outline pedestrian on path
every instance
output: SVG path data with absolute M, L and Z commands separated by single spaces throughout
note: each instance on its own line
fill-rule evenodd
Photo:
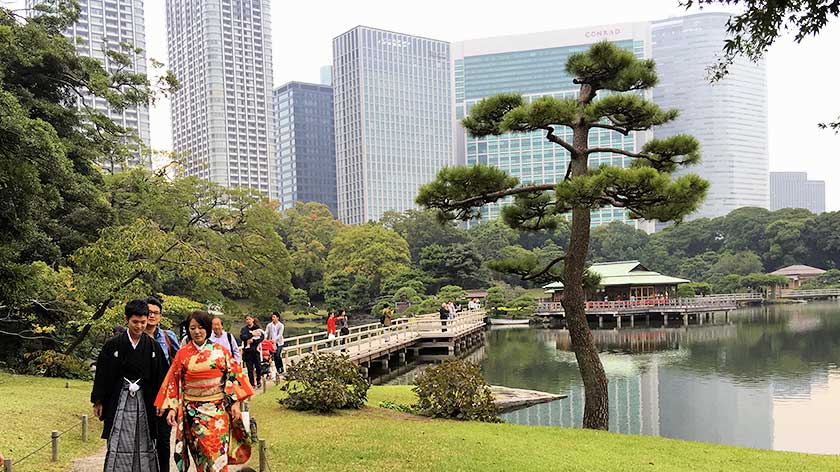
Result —
M 261 387 L 261 379 L 262 375 L 259 355 L 257 348 L 264 338 L 264 334 L 257 320 L 252 315 L 247 315 L 245 318 L 246 325 L 242 327 L 240 334 L 240 338 L 243 343 L 243 357 L 249 380 L 252 386 Z
M 180 347 L 176 335 L 173 331 L 160 328 L 159 324 L 162 314 L 162 302 L 155 297 L 149 297 L 147 300 L 149 314 L 145 332 L 154 340 L 158 343 L 163 351 L 165 359 L 165 367 L 168 370 L 171 363 Z M 171 455 L 170 445 L 171 441 L 171 428 L 163 416 L 157 416 L 156 421 L 157 425 L 156 448 L 160 472 L 169 472 L 170 459 Z
M 97 357 L 95 377 L 91 397 L 95 416 L 104 422 L 102 438 L 107 440 L 107 449 L 104 467 L 104 472 L 158 472 L 159 467 L 154 440 L 158 434 L 154 403 L 154 397 L 161 384 L 166 372 L 164 353 L 160 345 L 145 333 L 150 307 L 145 299 L 129 301 L 125 306 L 124 311 L 127 328 L 125 332 L 108 339 Z
M 330 342 L 330 346 L 334 345 L 334 341 L 337 336 L 337 329 L 336 324 L 337 320 L 335 311 L 330 311 L 328 314 L 328 318 L 326 323 L 327 327 L 327 338 Z
M 384 338 L 385 342 L 390 342 L 390 334 L 389 332 L 391 324 L 392 326 L 393 313 L 388 303 L 386 303 L 382 310 L 381 321 L 384 327 Z
M 212 320 L 211 324 L 212 328 L 212 332 L 210 336 L 210 341 L 226 348 L 231 354 L 234 360 L 238 363 L 242 364 L 241 351 L 238 344 L 232 335 L 224 330 L 222 321 L 220 317 L 216 316 Z
M 448 322 L 450 315 L 448 304 L 446 302 L 442 302 L 439 311 L 439 315 L 441 322 L 441 328 L 442 332 L 447 332 L 446 326 Z
M 275 349 L 274 356 L 274 362 L 278 373 L 284 373 L 284 366 L 282 356 L 282 351 L 284 344 L 284 325 L 281 321 L 279 312 L 274 311 L 271 316 L 272 320 L 266 327 L 266 336 L 273 344 Z
M 156 408 L 167 411 L 166 416 L 169 425 L 176 428 L 175 460 L 179 471 L 189 470 L 191 455 L 195 463 L 195 471 L 200 472 L 228 472 L 228 464 L 243 464 L 250 458 L 251 450 L 247 429 L 242 420 L 240 403 L 254 395 L 254 391 L 244 374 L 241 365 L 234 361 L 229 351 L 221 345 L 210 342 L 208 336 L 212 330 L 212 323 L 208 314 L 202 311 L 195 311 L 188 316 L 190 342 L 178 352 L 155 401 Z

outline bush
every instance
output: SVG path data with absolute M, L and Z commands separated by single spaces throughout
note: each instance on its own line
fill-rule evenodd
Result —
M 48 377 L 52 377 L 87 380 L 91 380 L 92 376 L 89 367 L 81 360 L 73 356 L 60 353 L 51 350 L 47 350 L 36 355 L 36 353 L 28 353 L 23 356 L 29 361 L 25 372 L 34 375 L 40 375 Z
M 317 353 L 306 357 L 298 363 L 286 368 L 286 383 L 280 388 L 289 394 L 278 402 L 292 409 L 308 411 L 312 410 L 324 413 L 346 408 L 360 409 L 366 401 L 369 384 L 359 371 L 358 367 L 345 356 L 340 356 L 330 353 Z
M 416 385 L 413 390 L 418 396 L 417 410 L 423 414 L 433 417 L 486 422 L 500 422 L 489 385 L 485 381 L 477 363 L 454 360 L 427 368 L 416 380 Z

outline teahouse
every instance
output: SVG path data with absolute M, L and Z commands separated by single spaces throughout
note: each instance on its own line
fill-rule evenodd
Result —
M 638 261 L 620 261 L 593 264 L 589 270 L 600 275 L 601 279 L 599 288 L 590 301 L 617 300 L 645 300 L 659 298 L 676 298 L 676 288 L 679 284 L 691 282 L 689 280 L 668 276 L 649 270 Z M 552 295 L 552 301 L 561 301 L 563 293 L 563 283 L 555 282 L 542 287 Z
M 770 273 L 770 275 L 779 275 L 787 277 L 789 280 L 787 288 L 790 289 L 799 289 L 803 282 L 809 279 L 814 278 L 826 272 L 825 270 L 805 265 L 793 265 L 782 268 Z

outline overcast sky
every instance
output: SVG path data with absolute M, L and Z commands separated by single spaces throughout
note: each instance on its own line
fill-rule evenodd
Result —
M 422 2 L 395 2 L 391 0 L 321 1 L 294 1 L 272 2 L 274 86 L 293 80 L 319 82 L 319 67 L 331 63 L 331 39 L 359 24 L 453 42 L 468 39 L 665 18 L 686 13 L 675 0 L 588 0 L 541 3 L 488 0 L 426 0 Z M 817 129 L 816 122 L 835 119 L 840 112 L 839 62 L 837 49 L 840 45 L 840 19 L 834 19 L 820 35 L 796 45 L 788 36 L 773 47 L 768 56 L 770 166 L 772 171 L 806 171 L 811 179 L 826 179 L 827 210 L 840 210 L 840 135 Z M 147 49 L 150 56 L 166 62 L 166 37 L 164 0 L 146 0 Z M 162 102 L 152 114 L 152 146 L 158 149 L 171 149 L 168 103 Z

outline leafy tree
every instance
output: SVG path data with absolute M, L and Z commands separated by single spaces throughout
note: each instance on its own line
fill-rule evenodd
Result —
M 479 216 L 482 205 L 513 195 L 513 203 L 503 209 L 503 219 L 512 227 L 524 230 L 554 228 L 567 212 L 572 212 L 571 234 L 562 272 L 554 269 L 559 259 L 546 267 L 532 267 L 531 278 L 561 279 L 565 286 L 564 306 L 572 342 L 585 388 L 584 427 L 602 429 L 608 428 L 607 379 L 585 316 L 584 276 L 590 236 L 590 211 L 611 206 L 626 209 L 632 216 L 663 221 L 679 220 L 696 209 L 704 197 L 708 184 L 692 173 L 672 180 L 672 172 L 699 161 L 699 144 L 693 137 L 682 135 L 648 141 L 639 152 L 589 145 L 590 130 L 606 130 L 623 135 L 651 128 L 677 118 L 677 110 L 662 110 L 637 92 L 653 87 L 658 82 L 653 61 L 637 59 L 632 53 L 607 42 L 599 42 L 584 52 L 571 55 L 566 62 L 566 71 L 580 87 L 577 98 L 544 97 L 527 103 L 520 94 L 503 94 L 485 99 L 474 105 L 462 123 L 474 138 L 512 132 L 545 132 L 545 138 L 565 150 L 570 157 L 565 179 L 558 183 L 519 185 L 519 180 L 492 166 L 452 167 L 441 169 L 435 181 L 421 187 L 417 200 L 420 205 L 439 210 L 439 218 L 468 220 Z M 631 157 L 633 165 L 628 168 L 605 166 L 590 168 L 590 156 L 597 153 Z M 568 128 L 573 139 L 555 133 L 557 125 Z
M 836 269 L 831 269 L 820 275 L 804 282 L 800 288 L 804 289 L 840 288 L 840 270 Z
M 781 36 L 789 31 L 794 31 L 794 41 L 798 43 L 807 37 L 817 35 L 833 17 L 837 17 L 840 12 L 840 1 L 835 0 L 681 0 L 680 4 L 688 8 L 714 4 L 743 5 L 743 12 L 732 17 L 727 23 L 727 31 L 729 35 L 723 46 L 723 56 L 716 65 L 711 66 L 712 80 L 718 80 L 725 76 L 737 56 L 745 56 L 754 63 L 764 57 L 768 49 Z M 840 133 L 840 117 L 836 122 L 818 125 L 822 128 L 830 128 Z
M 707 295 L 712 292 L 712 288 L 710 284 L 703 282 L 692 282 L 690 283 L 680 284 L 677 289 L 677 293 L 678 297 L 686 298 L 691 297 L 698 295 Z
M 468 234 L 484 261 L 492 261 L 500 258 L 502 250 L 506 247 L 517 244 L 519 236 L 515 230 L 506 225 L 501 220 L 492 220 L 487 222 L 475 225 L 469 229 Z
M 621 222 L 613 222 L 596 228 L 591 232 L 590 253 L 590 261 L 595 262 L 606 262 L 626 260 L 643 260 L 645 256 L 645 248 L 648 243 L 649 234 Z
M 774 218 L 772 213 L 768 209 L 752 207 L 744 207 L 734 210 L 721 218 L 709 220 L 710 226 L 714 232 L 719 235 L 723 243 L 721 249 L 735 252 L 750 250 L 758 254 L 763 254 L 767 251 L 766 230 L 767 226 Z
M 683 260 L 680 264 L 677 270 L 677 274 L 682 277 L 695 281 L 705 280 L 711 274 L 711 270 L 719 261 L 721 257 L 718 253 L 709 251 Z
M 355 274 L 363 276 L 369 280 L 375 293 L 378 293 L 382 280 L 392 274 L 399 274 L 409 270 L 410 258 L 407 242 L 398 233 L 375 224 L 342 227 L 336 234 L 326 261 L 327 279 L 340 274 Z
M 447 246 L 455 244 L 463 244 L 468 242 L 467 233 L 450 222 L 442 223 L 437 220 L 433 212 L 418 210 L 410 210 L 403 212 L 389 211 L 384 214 L 380 222 L 383 226 L 396 232 L 408 242 L 412 264 L 416 266 L 420 260 L 422 249 L 432 245 Z
M 765 256 L 765 265 L 768 269 L 773 270 L 786 266 L 804 262 L 808 256 L 808 249 L 803 236 L 804 229 L 814 224 L 809 212 L 809 217 L 804 220 L 794 220 L 788 219 L 775 221 L 769 224 L 766 231 L 769 248 Z
M 419 268 L 436 279 L 432 289 L 446 285 L 452 285 L 457 283 L 466 288 L 471 289 L 482 288 L 488 284 L 489 274 L 482 266 L 482 259 L 477 250 L 470 244 L 453 244 L 445 246 L 434 244 L 424 248 L 421 252 Z
M 327 278 L 324 284 L 325 301 L 327 308 L 332 310 L 345 309 L 358 312 L 366 310 L 372 303 L 372 301 L 377 295 L 370 279 L 363 274 L 349 272 L 341 272 Z
M 310 304 L 310 298 L 305 290 L 296 288 L 291 288 L 289 296 L 289 304 L 294 306 L 298 308 L 307 308 Z
M 729 275 L 730 274 L 745 275 L 763 271 L 761 260 L 756 254 L 750 251 L 743 251 L 735 254 L 729 253 L 723 254 L 715 264 L 713 264 L 709 270 L 709 274 Z
M 466 293 L 461 286 L 453 285 L 448 285 L 441 288 L 438 292 L 436 296 L 438 304 L 445 302 L 452 302 L 456 304 L 461 303 L 462 305 L 466 304 Z
M 386 275 L 381 285 L 381 293 L 392 294 L 403 288 L 411 288 L 419 294 L 424 294 L 428 293 L 427 289 L 433 282 L 432 277 L 424 271 L 417 269 L 409 269 Z
M 296 202 L 293 207 L 283 212 L 278 231 L 285 241 L 290 254 L 292 269 L 292 282 L 295 287 L 307 289 L 309 293 L 314 295 L 321 293 L 321 284 L 325 274 L 326 260 L 331 244 L 339 229 L 343 226 L 341 222 L 335 219 L 327 206 L 316 202 Z
M 815 216 L 813 223 L 805 227 L 802 231 L 802 237 L 808 248 L 809 253 L 808 264 L 825 269 L 840 268 L 840 211 L 821 213 Z

